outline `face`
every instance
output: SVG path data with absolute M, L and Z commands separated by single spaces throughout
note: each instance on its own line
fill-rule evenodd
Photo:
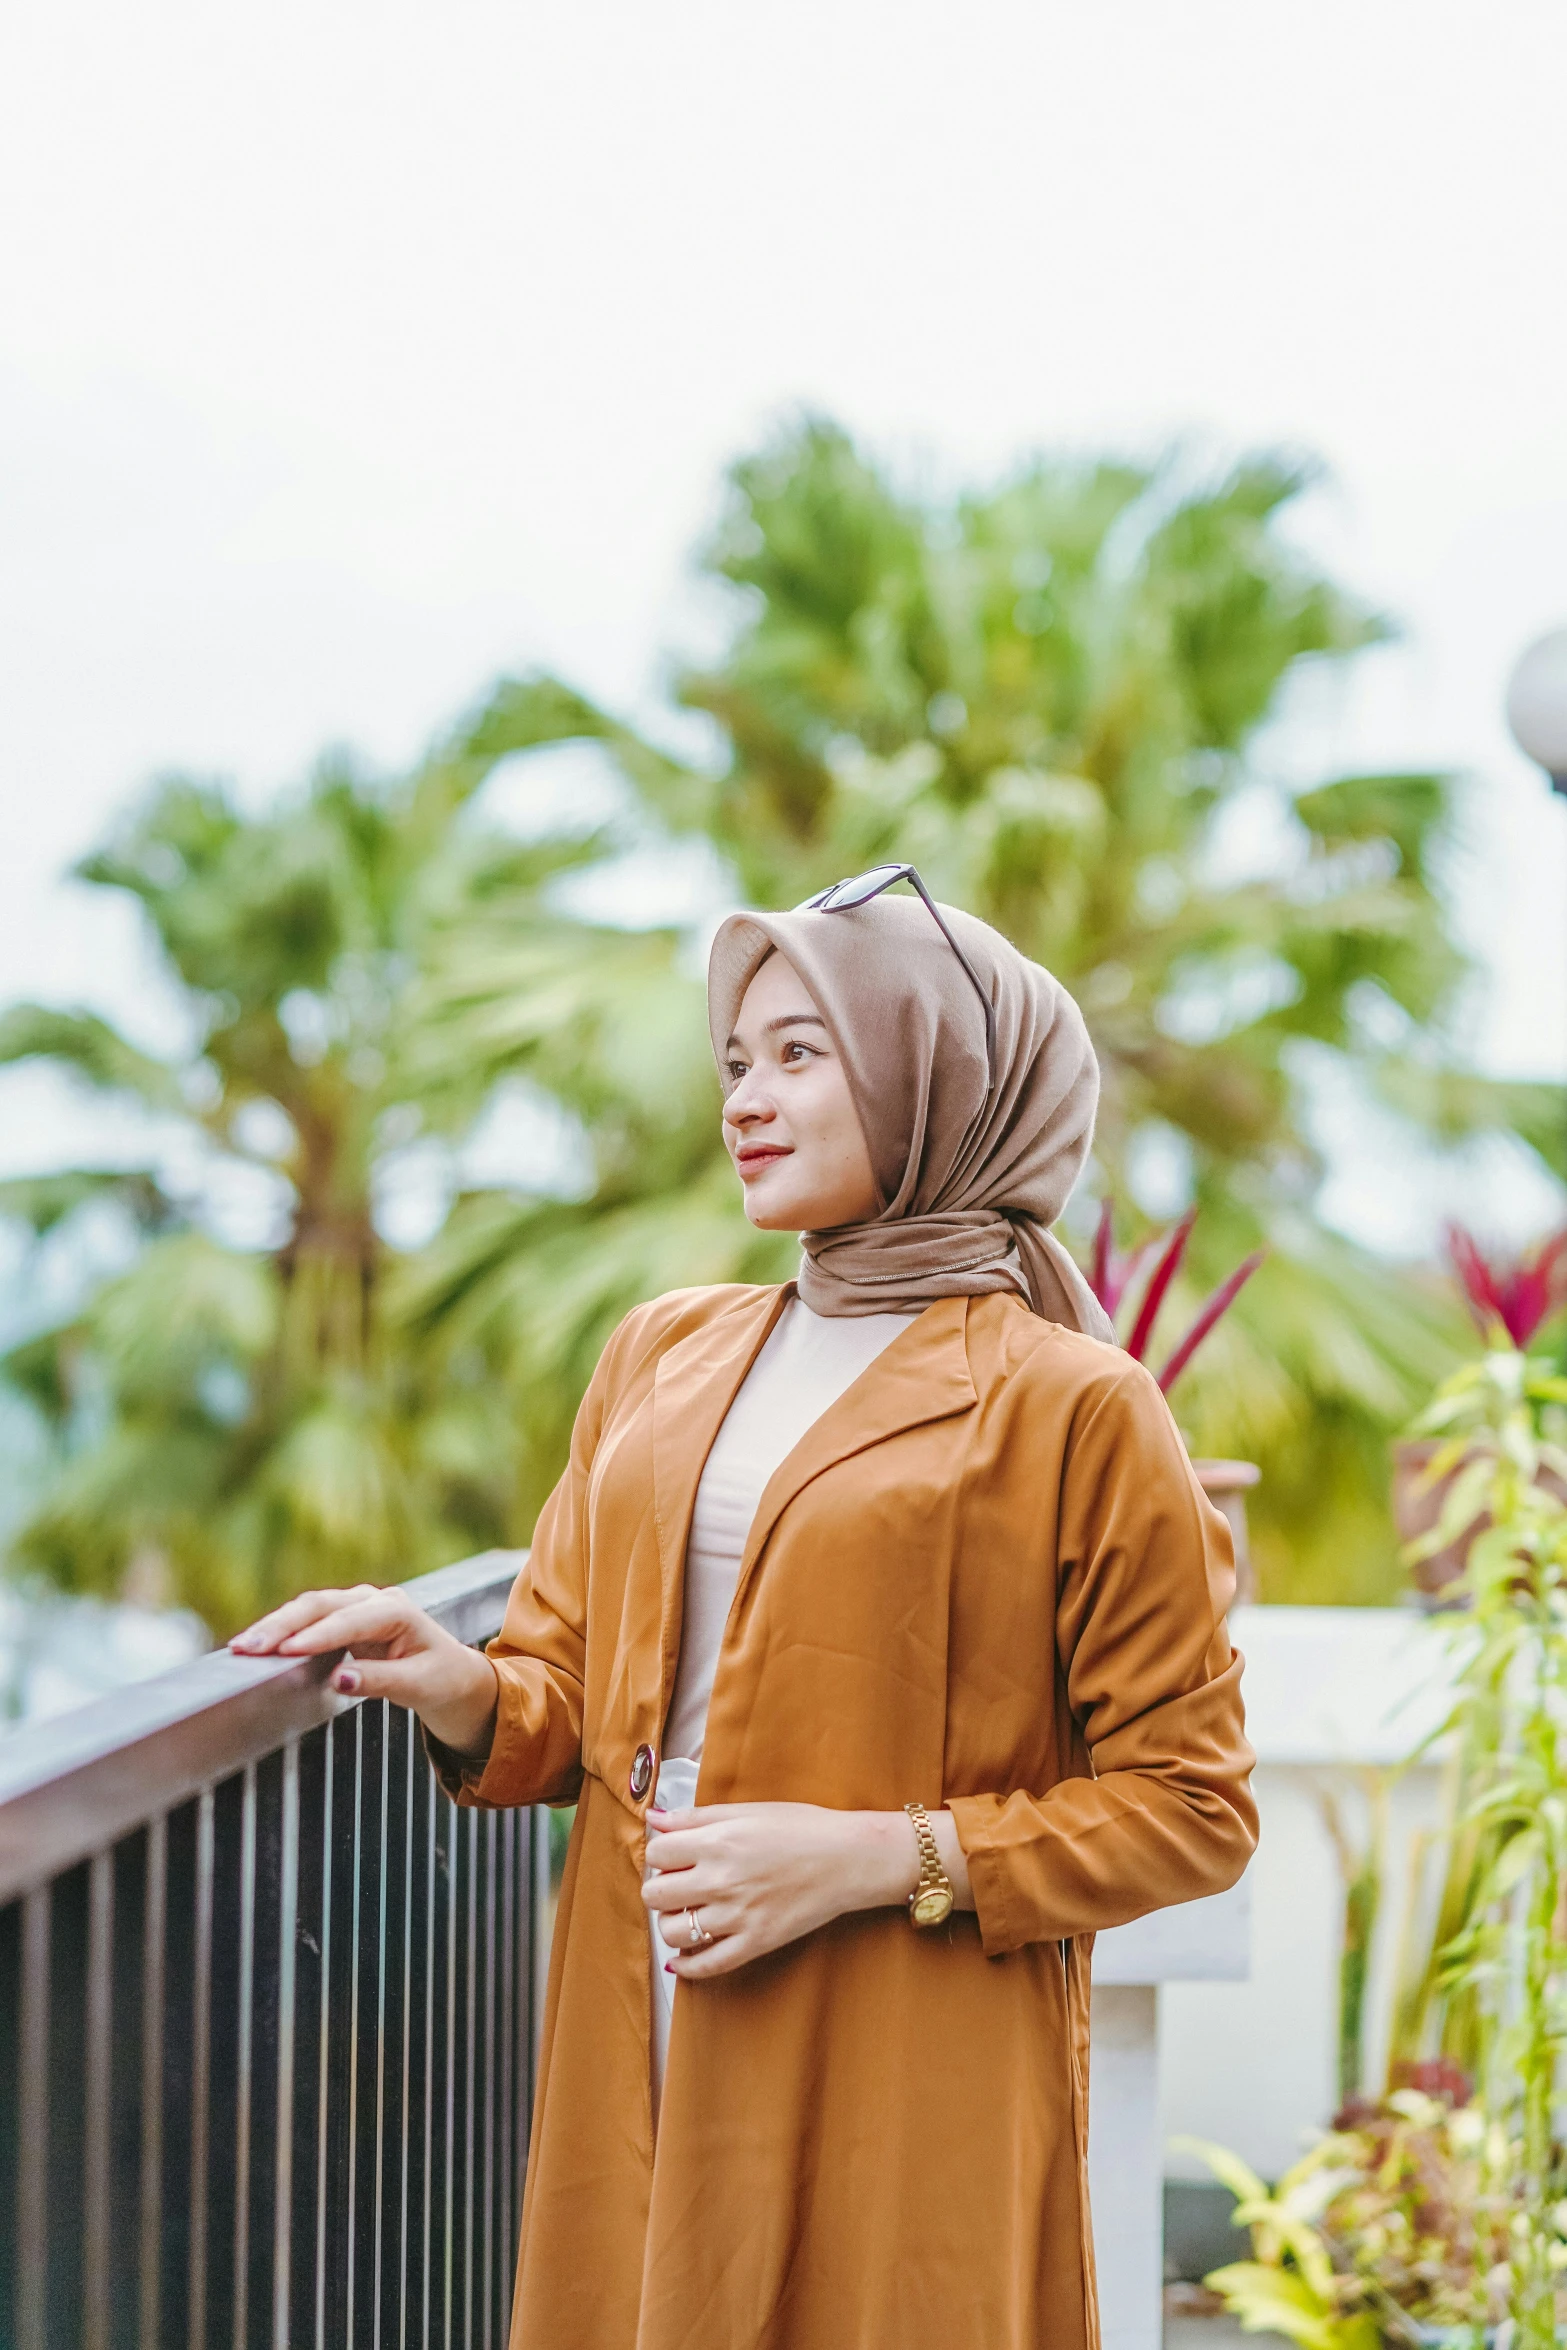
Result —
M 746 1215 L 753 1225 L 764 1230 L 823 1230 L 870 1220 L 879 1205 L 867 1144 L 851 1098 L 845 1071 L 813 998 L 782 954 L 774 952 L 760 967 L 746 991 L 726 1052 L 726 1074 L 734 1084 L 723 1109 L 723 1135 L 744 1187 Z

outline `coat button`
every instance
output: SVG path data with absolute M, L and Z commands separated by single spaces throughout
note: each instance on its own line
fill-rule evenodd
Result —
M 629 1775 L 630 1790 L 633 1798 L 639 1802 L 646 1796 L 653 1782 L 655 1758 L 652 1747 L 644 1742 L 636 1749 Z

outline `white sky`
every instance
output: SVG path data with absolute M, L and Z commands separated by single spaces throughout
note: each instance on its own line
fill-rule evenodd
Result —
M 1499 700 L 1517 650 L 1567 615 L 1566 14 L 1560 0 L 1322 0 L 1309 12 L 1268 0 L 997 0 L 967 8 L 885 0 L 432 5 L 286 0 L 244 12 L 158 0 L 13 0 L 0 39 L 1 787 L 0 994 L 98 1002 L 152 1036 L 160 1018 L 130 919 L 56 877 L 154 768 L 181 763 L 233 773 L 257 792 L 290 778 L 330 739 L 402 760 L 500 667 L 543 659 L 623 704 L 650 707 L 664 656 L 695 624 L 682 573 L 724 463 L 792 401 L 817 402 L 896 453 L 984 472 L 1032 445 L 1306 444 L 1334 469 L 1308 525 L 1344 576 L 1405 620 L 1408 638 L 1312 720 L 1322 764 L 1442 762 L 1474 772 L 1463 917 L 1493 974 L 1473 1023 L 1487 1065 L 1530 1074 L 1567 1068 L 1567 815 L 1505 739 Z M 0 1164 L 40 1164 L 76 1130 L 49 1089 L 17 1076 L 0 1083 Z M 1341 1212 L 1375 1237 L 1408 1239 L 1434 1211 L 1372 1155 L 1347 1173 Z M 1545 1203 L 1513 1182 L 1511 1220 L 1538 1223 Z

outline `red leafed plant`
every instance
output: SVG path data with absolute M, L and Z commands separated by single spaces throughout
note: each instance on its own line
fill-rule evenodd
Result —
M 1468 1230 L 1454 1223 L 1447 1227 L 1449 1255 L 1471 1311 L 1483 1335 L 1494 1339 L 1500 1327 L 1515 1349 L 1525 1349 L 1543 1323 L 1567 1300 L 1567 1227 L 1548 1237 L 1511 1264 L 1489 1261 Z
M 1089 1276 L 1090 1287 L 1112 1321 L 1145 1260 L 1157 1250 L 1129 1337 L 1123 1343 L 1133 1358 L 1143 1361 L 1162 1303 L 1183 1259 L 1198 1211 L 1193 1207 L 1168 1234 L 1155 1235 L 1122 1255 L 1113 1246 L 1113 1204 L 1108 1198 L 1102 1203 Z M 1206 1336 L 1213 1330 L 1267 1253 L 1260 1249 L 1251 1254 L 1209 1296 L 1157 1377 L 1161 1390 L 1167 1393 Z

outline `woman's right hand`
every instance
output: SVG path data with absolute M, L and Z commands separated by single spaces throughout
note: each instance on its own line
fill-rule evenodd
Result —
M 230 1640 L 231 1650 L 244 1655 L 304 1656 L 348 1650 L 332 1677 L 332 1686 L 344 1694 L 385 1699 L 415 1711 L 436 1739 L 462 1757 L 475 1759 L 488 1752 L 493 1736 L 498 1699 L 498 1680 L 490 1659 L 453 1638 L 398 1589 L 362 1584 L 351 1589 L 312 1591 L 285 1604 Z

